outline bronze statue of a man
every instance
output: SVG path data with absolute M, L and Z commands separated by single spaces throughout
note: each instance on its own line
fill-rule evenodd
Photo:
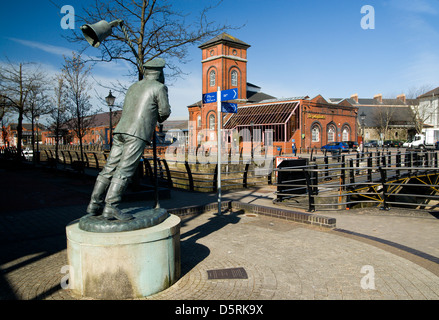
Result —
M 144 66 L 145 73 L 144 79 L 135 83 L 128 89 L 125 99 L 121 118 L 113 133 L 113 144 L 105 166 L 99 174 L 96 181 L 87 210 L 90 215 L 102 215 L 106 218 L 114 218 L 124 221 L 133 218 L 130 214 L 123 213 L 119 208 L 123 194 L 131 178 L 135 172 L 146 145 L 152 141 L 157 122 L 161 123 L 167 119 L 171 112 L 168 97 L 167 87 L 165 86 L 163 70 L 165 63 L 164 59 L 158 58 L 148 62 Z

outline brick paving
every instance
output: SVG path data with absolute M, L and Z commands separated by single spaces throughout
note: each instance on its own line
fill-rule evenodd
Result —
M 319 213 L 337 218 L 337 229 L 320 228 L 261 215 L 250 214 L 241 210 L 233 210 L 220 216 L 213 212 L 182 217 L 181 242 L 182 275 L 179 281 L 166 290 L 142 300 L 190 300 L 261 300 L 303 299 L 310 300 L 335 299 L 354 299 L 439 300 L 439 220 L 430 215 L 396 210 L 386 214 L 369 209 L 353 212 Z M 64 300 L 81 299 L 71 295 L 69 290 L 62 289 L 60 284 L 65 276 L 61 269 L 67 264 L 65 225 L 83 215 L 93 183 L 93 179 L 74 179 L 60 174 L 56 177 L 53 173 L 28 169 L 12 171 L 0 169 L 2 206 L 0 212 L 0 299 L 43 300 Z M 184 206 L 216 202 L 216 195 L 172 190 L 171 199 L 161 199 L 161 206 L 168 209 Z M 266 188 L 224 193 L 224 198 L 272 206 L 269 192 Z M 247 271 L 248 279 L 208 280 L 207 270 L 242 267 Z M 374 289 L 362 288 L 364 279 L 371 269 L 374 273 Z M 142 205 L 153 204 L 146 201 Z

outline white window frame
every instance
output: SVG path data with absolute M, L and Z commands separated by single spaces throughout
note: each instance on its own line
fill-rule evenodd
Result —
M 232 70 L 231 73 L 231 86 L 236 86 L 234 87 L 238 86 L 238 71 L 236 70 Z
M 215 130 L 215 115 L 213 114 L 211 114 L 208 119 L 209 119 L 209 129 L 211 130 Z
M 211 70 L 209 73 L 209 81 L 210 87 L 215 87 L 216 79 L 216 72 L 215 70 Z
M 319 126 L 315 125 L 314 127 L 313 125 L 311 132 L 312 138 L 312 142 L 319 142 L 320 140 L 320 130 Z
M 327 139 L 328 143 L 333 142 L 337 141 L 335 139 L 336 130 L 335 127 L 331 126 L 328 128 L 327 135 Z
M 345 141 L 349 141 L 350 131 L 348 127 L 344 127 L 342 133 L 342 139 L 343 143 Z

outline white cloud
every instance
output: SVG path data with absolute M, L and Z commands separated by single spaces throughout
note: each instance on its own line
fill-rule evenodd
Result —
M 12 38 L 8 38 L 13 41 L 21 44 L 28 47 L 38 49 L 43 51 L 49 53 L 62 56 L 65 55 L 65 56 L 69 56 L 71 55 L 73 50 L 63 47 L 55 46 L 39 42 L 31 41 L 22 39 Z
M 404 77 L 408 84 L 412 86 L 417 86 L 426 84 L 431 85 L 435 87 L 439 84 L 439 57 L 438 53 L 425 51 L 416 55 L 412 63 L 407 66 L 404 70 Z
M 60 46 L 56 46 L 41 42 L 25 40 L 26 39 L 10 38 L 9 39 L 24 46 L 36 49 L 55 55 L 65 57 L 71 57 L 73 53 L 79 54 L 76 50 Z M 127 74 L 132 66 L 127 62 L 123 60 L 113 60 L 115 61 L 98 63 L 95 67 L 97 69 L 103 69 L 106 73 L 112 72 L 116 72 L 119 76 L 122 74 Z M 90 60 L 99 61 L 100 59 L 95 56 L 84 54 L 82 54 L 84 60 Z
M 403 30 L 409 34 L 406 34 L 411 42 L 423 43 L 425 41 L 436 39 L 439 35 L 436 25 L 432 25 L 431 20 L 432 22 L 432 16 L 437 16 L 439 13 L 438 9 L 432 3 L 432 1 L 422 0 L 392 0 L 390 3 L 391 7 L 398 11 L 396 15 L 398 18 L 398 24 L 401 28 Z M 433 19 L 437 22 L 435 17 Z
M 123 89 L 122 87 L 128 88 L 130 84 L 134 83 L 135 79 L 131 79 L 126 76 L 130 71 L 132 67 L 128 62 L 121 60 L 116 60 L 111 62 L 105 62 L 97 63 L 92 70 L 92 78 L 88 80 L 93 89 L 90 93 L 93 106 L 97 109 L 107 110 L 106 106 L 100 98 L 107 96 L 110 89 L 114 90 L 113 93 L 117 98 L 116 105 L 123 105 L 124 95 L 114 91 Z M 171 119 L 188 119 L 188 115 L 187 106 L 201 100 L 201 74 L 191 74 L 181 79 L 175 80 L 167 84 L 169 89 L 169 98 L 172 109 Z M 70 57 L 75 50 L 64 47 L 52 45 L 45 43 L 14 38 L 9 39 L 24 46 L 40 50 L 50 54 Z M 61 68 L 57 69 L 54 65 L 42 64 L 41 67 L 47 71 L 47 75 L 51 77 L 60 72 Z M 92 56 L 84 55 L 84 59 L 93 59 L 97 60 L 98 58 Z M 117 88 L 119 81 L 123 85 L 119 88 Z
M 417 13 L 426 14 L 437 15 L 438 11 L 434 5 L 432 5 L 432 1 L 422 0 L 394 0 L 390 1 L 391 6 L 403 11 L 406 11 L 412 13 Z

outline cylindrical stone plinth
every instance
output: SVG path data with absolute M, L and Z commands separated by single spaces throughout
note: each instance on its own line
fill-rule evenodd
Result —
M 67 248 L 68 262 L 70 266 L 69 281 L 69 287 L 73 293 L 80 296 L 101 299 L 125 299 L 148 296 L 164 290 L 169 287 L 180 278 L 180 218 L 171 214 L 166 220 L 155 226 L 143 229 L 132 231 L 109 233 L 99 233 L 80 230 L 77 222 L 66 226 L 67 240 Z

